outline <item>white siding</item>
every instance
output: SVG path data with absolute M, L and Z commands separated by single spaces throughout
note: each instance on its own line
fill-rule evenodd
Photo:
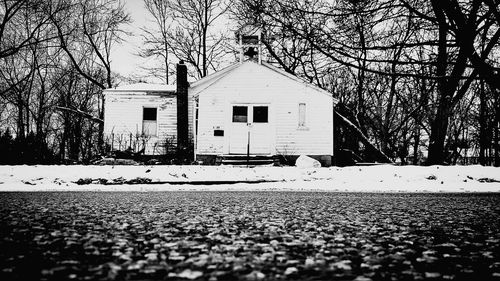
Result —
M 113 143 L 114 149 L 127 149 L 131 140 L 136 150 L 141 150 L 143 142 L 146 142 L 146 154 L 161 154 L 165 152 L 164 147 L 165 140 L 170 140 L 175 146 L 177 134 L 177 118 L 176 97 L 171 95 L 165 96 L 150 94 L 147 95 L 142 92 L 105 92 L 105 133 L 108 143 Z M 157 114 L 157 137 L 141 138 L 142 128 L 143 107 L 155 107 L 158 109 Z
M 231 103 L 270 104 L 270 114 L 269 119 L 274 135 L 270 136 L 276 154 L 299 155 L 303 154 L 312 155 L 333 155 L 333 102 L 331 97 L 305 84 L 289 78 L 266 67 L 253 63 L 246 63 L 200 92 L 199 99 L 199 116 L 197 154 L 228 154 L 228 138 L 231 134 L 230 127 Z M 306 103 L 306 128 L 299 128 L 299 103 Z M 224 137 L 215 137 L 212 132 L 216 128 L 224 129 L 225 133 Z
M 194 109 L 193 105 L 194 103 L 193 98 L 193 94 L 192 92 L 188 90 L 188 133 L 189 139 L 193 144 L 193 124 L 194 116 L 193 118 Z

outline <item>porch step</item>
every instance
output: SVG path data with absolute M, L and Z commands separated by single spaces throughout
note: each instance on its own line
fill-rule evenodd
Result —
M 250 155 L 248 158 L 247 155 L 220 155 L 222 156 L 217 156 L 216 161 L 216 165 L 250 165 L 254 166 L 259 165 L 265 165 L 278 164 L 279 160 L 276 156 L 270 155 Z

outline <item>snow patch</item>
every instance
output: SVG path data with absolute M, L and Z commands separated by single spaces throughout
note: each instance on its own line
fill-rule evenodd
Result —
M 24 166 L 0 166 L 0 191 L 176 191 L 187 190 L 192 191 L 205 190 L 228 191 L 250 190 L 261 191 L 322 191 L 345 192 L 500 192 L 500 168 L 476 166 L 395 166 L 389 165 L 318 168 L 303 169 L 296 167 L 255 167 L 251 168 L 227 166 L 87 166 L 78 165 L 68 166 L 61 165 L 47 166 L 40 165 Z M 212 181 L 235 183 L 216 185 L 199 183 Z M 121 181 L 133 184 L 121 184 L 106 185 L 106 183 Z M 249 184 L 244 182 L 262 182 L 263 183 Z M 150 184 L 157 182 L 168 182 L 164 184 Z M 83 185 L 76 184 L 80 180 Z

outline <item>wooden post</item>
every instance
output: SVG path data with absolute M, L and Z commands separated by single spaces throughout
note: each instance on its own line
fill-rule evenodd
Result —
M 247 169 L 249 166 L 249 162 L 250 158 L 248 157 L 250 157 L 249 152 L 250 154 L 250 127 L 248 123 L 247 124 L 248 129 L 247 142 Z
M 192 121 L 193 126 L 192 126 L 193 146 L 193 159 L 196 163 L 197 159 L 196 155 L 197 151 L 197 121 L 198 123 L 197 117 L 198 107 L 197 100 L 194 98 L 192 98 L 193 107 L 192 112 L 193 112 Z

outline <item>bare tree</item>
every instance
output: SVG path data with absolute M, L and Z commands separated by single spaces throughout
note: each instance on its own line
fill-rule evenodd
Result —
M 331 82 L 336 80 L 330 77 L 342 67 L 340 59 L 329 51 L 330 45 L 320 47 L 317 40 L 323 40 L 331 38 L 331 34 L 336 34 L 340 36 L 344 36 L 344 40 L 357 43 L 362 42 L 367 47 L 366 34 L 370 28 L 362 23 L 360 17 L 348 17 L 357 14 L 352 12 L 342 12 L 343 18 L 336 18 L 332 20 L 329 13 L 331 8 L 329 4 L 322 0 L 289 2 L 285 1 L 277 1 L 243 0 L 232 10 L 236 18 L 244 18 L 242 24 L 253 24 L 263 29 L 265 33 L 264 44 L 269 55 L 273 59 L 286 71 L 305 78 L 321 87 L 331 90 Z M 356 97 L 351 100 L 355 102 L 356 114 L 350 114 L 354 111 L 344 112 L 336 112 L 336 119 L 350 130 L 364 145 L 377 162 L 391 162 L 391 160 L 371 142 L 363 126 L 364 122 L 359 121 L 360 116 L 364 116 L 365 83 L 366 73 L 365 68 L 368 62 L 364 48 L 357 48 L 352 55 L 353 61 L 346 64 L 350 68 L 352 63 L 358 66 L 355 70 L 359 70 L 356 74 L 352 73 L 352 69 L 348 69 L 347 73 L 354 76 L 357 85 L 355 89 Z M 358 22 L 357 29 L 353 30 L 345 28 L 344 33 L 337 30 L 331 32 L 332 25 L 337 26 L 337 22 L 346 23 L 345 27 L 350 26 L 346 22 L 347 17 L 354 23 Z M 368 6 L 357 6 L 353 3 L 350 9 L 361 10 L 365 9 L 369 10 Z M 349 3 L 342 6 L 349 10 Z M 352 118 L 346 118 L 346 113 Z M 330 30 L 325 32 L 325 28 Z
M 50 9 L 46 10 L 44 4 L 37 1 L 29 0 L 3 0 L 0 6 L 0 59 L 7 59 L 23 51 L 27 48 L 35 46 L 39 44 L 48 42 L 54 38 L 54 34 L 48 33 L 46 29 L 50 29 L 50 15 L 58 11 Z M 15 85 L 8 83 L 0 84 L 0 96 L 4 94 L 11 89 Z M 40 36 L 42 32 L 44 36 Z M 29 78 L 29 75 L 24 78 Z
M 15 54 L 25 47 L 35 44 L 41 40 L 46 40 L 49 38 L 39 38 L 37 35 L 37 31 L 44 28 L 49 21 L 49 16 L 44 8 L 38 1 L 28 0 L 2 0 L 0 7 L 0 58 L 8 57 Z M 27 13 L 30 17 L 26 18 Z
M 497 1 L 483 0 L 458 1 L 408 0 L 321 1 L 289 1 L 239 0 L 241 6 L 248 8 L 241 15 L 250 14 L 249 18 L 262 25 L 281 29 L 295 38 L 307 42 L 308 46 L 330 63 L 342 65 L 353 75 L 352 80 L 357 87 L 348 91 L 355 96 L 355 107 L 346 106 L 343 113 L 358 130 L 360 139 L 370 140 L 386 153 L 393 154 L 398 146 L 406 147 L 405 143 L 408 138 L 404 137 L 402 143 L 395 145 L 395 137 L 412 131 L 418 136 L 423 128 L 430 135 L 428 164 L 444 164 L 448 154 L 446 146 L 450 118 L 455 118 L 454 109 L 470 92 L 470 86 L 478 79 L 484 79 L 492 89 L 498 90 L 498 58 L 494 54 L 498 51 L 500 14 Z M 409 104 L 410 97 L 419 86 L 426 90 L 420 102 Z M 484 48 L 478 49 L 481 33 L 484 37 Z M 412 106 L 406 111 L 401 105 Z M 421 116 L 418 112 L 426 112 L 427 116 Z M 406 87 L 410 83 L 418 87 Z M 419 142 L 419 136 L 415 141 L 415 147 Z M 387 77 L 385 81 L 376 77 Z M 316 81 L 319 86 L 325 87 Z
M 160 67 L 152 66 L 154 67 L 148 67 L 150 74 L 163 80 L 167 84 L 169 84 L 169 76 L 172 70 L 170 68 L 170 60 L 171 44 L 170 31 L 172 27 L 173 19 L 171 15 L 168 1 L 160 0 L 144 0 L 144 4 L 146 9 L 153 18 L 153 22 L 157 29 L 146 28 L 142 28 L 143 35 L 144 47 L 140 50 L 139 55 L 145 58 L 160 58 L 162 62 Z
M 144 56 L 158 56 L 162 57 L 165 63 L 165 67 L 162 72 L 167 78 L 169 56 L 172 55 L 176 58 L 183 60 L 194 68 L 194 72 L 189 74 L 197 79 L 206 76 L 212 70 L 217 70 L 227 54 L 226 35 L 224 30 L 215 30 L 215 23 L 224 16 L 228 8 L 228 3 L 224 0 L 169 0 L 163 1 L 145 0 L 145 4 L 148 11 L 153 17 L 157 26 L 157 31 L 146 31 L 144 36 L 146 45 L 141 54 Z
M 60 45 L 79 74 L 94 84 L 103 89 L 112 87 L 112 77 L 111 62 L 110 58 L 112 45 L 122 41 L 122 36 L 127 33 L 122 29 L 124 25 L 130 23 L 130 16 L 124 11 L 124 7 L 120 0 L 86 0 L 82 1 L 67 1 L 59 3 L 61 12 L 51 17 L 52 24 L 56 27 Z M 102 71 L 105 75 L 105 79 L 101 80 L 98 74 Z
M 0 14 L 0 99 L 2 119 L 7 117 L 1 129 L 12 128 L 18 143 L 29 145 L 21 149 L 31 149 L 29 154 L 19 150 L 20 155 L 40 155 L 36 162 L 56 153 L 63 159 L 69 158 L 78 161 L 91 158 L 102 146 L 103 100 L 102 89 L 113 86 L 113 75 L 110 56 L 112 45 L 120 41 L 123 32 L 122 28 L 130 19 L 123 9 L 123 4 L 116 0 L 67 0 L 41 2 L 28 0 L 10 1 L 1 1 Z
M 122 29 L 124 25 L 130 23 L 130 17 L 124 10 L 123 3 L 119 0 L 85 0 L 83 1 L 66 1 L 56 4 L 63 6 L 57 8 L 62 11 L 50 17 L 52 23 L 57 30 L 57 34 L 59 39 L 60 47 L 66 54 L 75 70 L 88 81 L 102 89 L 113 87 L 111 61 L 110 57 L 112 44 L 121 42 L 123 36 L 126 32 Z M 98 95 L 98 119 L 104 120 L 104 97 L 101 91 Z M 103 122 L 99 122 L 99 143 L 101 148 L 104 145 L 103 134 L 104 127 Z M 75 108 L 68 109 L 75 111 Z

